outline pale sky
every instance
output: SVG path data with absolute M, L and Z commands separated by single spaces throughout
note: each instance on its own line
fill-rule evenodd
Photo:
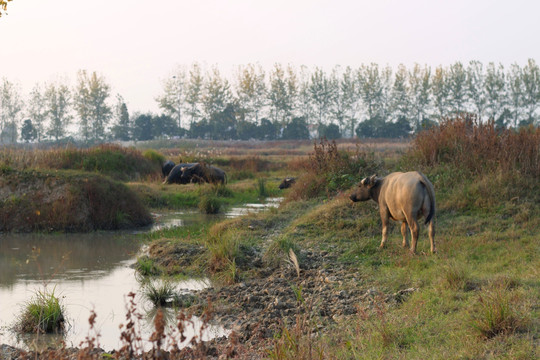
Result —
M 162 93 L 162 83 L 179 66 L 198 62 L 210 66 L 216 64 L 227 78 L 237 65 L 259 63 L 267 72 L 275 63 L 330 68 L 336 65 L 356 67 L 373 62 L 394 67 L 401 63 L 409 67 L 416 62 L 434 67 L 461 61 L 479 60 L 485 64 L 492 61 L 507 66 L 513 63 L 523 66 L 530 57 L 540 63 L 540 0 L 452 0 L 355 0 L 152 0 L 15 0 L 8 5 L 8 14 L 0 17 L 0 77 L 19 84 L 25 98 L 34 85 L 64 77 L 74 86 L 77 70 L 82 69 L 101 74 L 112 87 L 112 95 L 119 93 L 126 99 L 129 111 L 160 112 L 154 98 Z

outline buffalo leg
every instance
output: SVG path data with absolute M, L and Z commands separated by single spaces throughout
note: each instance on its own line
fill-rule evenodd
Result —
M 401 225 L 401 232 L 403 239 L 403 241 L 402 246 L 405 247 L 407 246 L 407 224 L 405 220 Z
M 414 254 L 416 251 L 417 242 L 419 233 L 419 227 L 417 222 L 415 218 L 410 220 L 412 221 L 408 222 L 410 230 L 411 230 L 411 238 L 412 236 L 410 250 Z
M 436 249 L 434 240 L 435 232 L 435 228 L 433 219 L 432 218 L 429 224 L 428 231 L 430 240 L 431 250 L 432 253 L 436 253 Z
M 387 213 L 385 212 L 381 212 L 382 228 L 382 240 L 380 245 L 380 249 L 384 247 L 387 240 L 388 234 L 388 226 L 389 218 Z

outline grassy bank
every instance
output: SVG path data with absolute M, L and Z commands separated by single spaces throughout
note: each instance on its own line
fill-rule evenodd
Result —
M 296 253 L 301 270 L 312 267 L 306 254 L 313 253 L 328 254 L 330 261 L 321 263 L 321 271 L 338 266 L 353 274 L 354 284 L 336 280 L 332 282 L 336 295 L 352 286 L 363 288 L 366 295 L 357 299 L 357 313 L 336 316 L 330 321 L 320 315 L 321 303 L 317 295 L 302 296 L 301 279 L 294 281 L 296 297 L 302 299 L 303 315 L 284 325 L 275 335 L 263 356 L 278 359 L 308 358 L 341 359 L 374 358 L 397 359 L 437 359 L 450 358 L 479 359 L 537 359 L 540 322 L 539 242 L 540 236 L 540 185 L 538 181 L 538 156 L 540 149 L 540 130 L 532 129 L 516 132 L 495 130 L 492 124 L 480 124 L 470 117 L 446 122 L 417 138 L 405 156 L 380 163 L 368 153 L 343 152 L 326 144 L 294 166 L 302 169 L 302 177 L 289 192 L 285 202 L 278 210 L 218 223 L 209 228 L 194 228 L 160 233 L 152 240 L 150 260 L 156 273 L 174 274 L 195 273 L 209 275 L 219 283 L 226 284 L 264 277 L 270 270 L 291 266 L 290 249 Z M 422 170 L 434 184 L 437 198 L 436 233 L 437 254 L 431 256 L 426 229 L 422 225 L 417 256 L 402 248 L 399 226 L 391 225 L 388 248 L 378 250 L 381 233 L 380 217 L 374 203 L 351 203 L 348 197 L 353 176 L 357 180 L 374 172 L 384 175 L 396 170 Z M 191 251 L 196 256 L 178 257 Z
M 125 185 L 98 174 L 65 170 L 17 170 L 5 166 L 0 169 L 0 231 L 88 231 L 100 229 L 112 230 L 137 227 L 150 224 L 152 220 L 150 215 L 136 195 Z

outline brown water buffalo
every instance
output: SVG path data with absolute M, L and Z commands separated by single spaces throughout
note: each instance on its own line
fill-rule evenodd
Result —
M 226 173 L 221 169 L 217 167 L 210 165 L 199 163 L 195 163 L 194 165 L 185 167 L 182 170 L 182 174 L 180 178 L 180 183 L 199 183 L 206 182 L 215 184 L 218 183 L 225 184 L 226 180 Z
M 436 251 L 434 240 L 435 231 L 434 226 L 435 204 L 435 197 L 433 185 L 422 173 L 416 171 L 407 173 L 395 172 L 383 178 L 378 178 L 374 175 L 368 178 L 364 178 L 359 184 L 357 190 L 349 197 L 353 202 L 364 201 L 371 199 L 378 203 L 382 224 L 382 239 L 380 247 L 384 247 L 387 238 L 388 220 L 392 219 L 401 222 L 401 231 L 403 238 L 403 246 L 407 247 L 407 224 L 410 228 L 412 239 L 410 249 L 412 253 L 416 252 L 419 229 L 417 220 L 421 217 L 425 216 L 425 224 L 429 224 L 429 234 L 432 254 Z
M 279 189 L 283 189 L 290 188 L 296 181 L 297 180 L 293 177 L 286 177 L 281 183 L 279 186 Z

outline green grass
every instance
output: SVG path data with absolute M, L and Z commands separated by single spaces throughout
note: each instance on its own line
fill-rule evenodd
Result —
M 144 297 L 149 301 L 156 307 L 175 306 L 181 302 L 181 297 L 175 288 L 174 284 L 166 280 L 151 280 L 144 283 L 142 292 Z
M 204 244 L 205 252 L 194 265 L 226 283 L 259 275 L 256 270 L 249 266 L 250 253 L 263 254 L 264 267 L 281 267 L 288 261 L 288 250 L 293 249 L 297 255 L 304 250 L 329 253 L 333 258 L 324 266 L 339 266 L 354 274 L 358 286 L 362 289 L 376 289 L 379 296 L 373 300 L 357 298 L 358 314 L 336 318 L 321 332 L 311 335 L 314 324 L 323 321 L 314 309 L 307 308 L 294 326 L 285 326 L 277 335 L 267 356 L 282 359 L 321 358 L 328 359 L 455 359 L 531 359 L 539 357 L 540 315 L 539 249 L 540 229 L 540 187 L 537 178 L 513 171 L 502 171 L 492 164 L 484 171 L 474 172 L 479 167 L 465 168 L 454 162 L 443 162 L 424 166 L 410 157 L 392 163 L 396 168 L 383 171 L 420 169 L 434 184 L 437 198 L 436 235 L 437 254 L 430 254 L 427 229 L 421 224 L 417 256 L 402 248 L 399 224 L 390 225 L 388 244 L 385 249 L 378 249 L 381 238 L 380 216 L 374 202 L 352 204 L 348 198 L 350 179 L 339 176 L 353 173 L 338 168 L 338 172 L 327 168 L 322 183 L 317 177 L 305 178 L 305 188 L 295 194 L 292 188 L 286 202 L 277 210 L 214 224 L 208 229 L 178 230 L 160 233 L 159 238 L 174 250 L 182 243 Z M 244 196 L 258 197 L 257 181 L 250 179 L 228 184 L 233 197 L 220 197 L 225 205 Z M 322 165 L 325 159 L 333 159 L 336 165 L 350 162 L 345 155 L 325 146 L 319 148 L 319 159 L 314 162 Z M 388 301 L 397 291 L 414 287 L 414 292 L 398 301 Z M 316 303 L 318 297 L 301 294 L 304 304 Z M 427 152 L 434 143 L 426 138 L 424 143 Z M 343 282 L 336 290 L 348 286 Z M 325 191 L 321 184 L 333 191 Z
M 266 179 L 262 178 L 258 178 L 260 179 L 257 179 L 257 188 L 256 186 L 257 193 L 259 197 L 263 198 L 268 196 L 269 192 L 266 185 Z
M 137 272 L 143 276 L 149 276 L 156 275 L 160 273 L 160 271 L 153 260 L 146 256 L 138 257 L 135 266 L 135 270 L 136 268 Z
M 312 348 L 323 349 L 323 358 L 387 358 L 391 359 L 456 358 L 533 358 L 536 351 L 532 338 L 538 335 L 540 313 L 537 300 L 540 296 L 540 285 L 538 281 L 538 241 L 540 228 L 534 225 L 535 217 L 530 216 L 518 224 L 515 220 L 524 218 L 522 211 L 506 203 L 502 204 L 501 209 L 510 208 L 504 218 L 488 209 L 474 208 L 474 211 L 453 206 L 452 192 L 437 198 L 444 210 L 438 213 L 436 242 L 439 252 L 434 255 L 429 254 L 429 242 L 425 226 L 421 226 L 418 255 L 414 256 L 401 246 L 401 235 L 397 224 L 391 226 L 387 248 L 378 250 L 381 234 L 378 210 L 371 203 L 351 204 L 346 195 L 325 200 L 320 198 L 307 201 L 289 202 L 278 211 L 216 224 L 208 233 L 200 232 L 198 241 L 208 241 L 207 267 L 213 264 L 212 273 L 228 281 L 254 275 L 253 271 L 238 265 L 246 247 L 265 248 L 264 260 L 276 266 L 287 260 L 287 249 L 313 249 L 332 253 L 340 264 L 354 271 L 365 289 L 376 288 L 385 296 L 410 287 L 419 289 L 398 305 L 382 303 L 378 309 L 359 302 L 362 313 L 341 320 L 313 343 Z M 289 328 L 282 333 L 289 343 L 280 345 L 288 348 L 282 358 L 303 357 L 308 348 L 305 337 Z M 537 205 L 529 205 L 529 214 L 537 214 Z M 298 345 L 296 353 L 289 348 L 291 342 Z M 496 283 L 511 284 L 497 287 Z
M 24 307 L 19 319 L 16 327 L 19 332 L 24 333 L 59 333 L 65 331 L 65 312 L 64 308 L 61 304 L 59 298 L 55 295 L 54 290 L 50 292 L 46 290 L 38 290 L 35 295 Z
M 131 189 L 136 192 L 146 206 L 155 209 L 168 209 L 172 210 L 187 209 L 197 209 L 204 197 L 215 199 L 219 199 L 220 204 L 224 207 L 239 205 L 249 203 L 257 203 L 261 201 L 261 197 L 258 185 L 258 180 L 252 179 L 225 185 L 214 185 L 208 184 L 198 185 L 194 184 L 184 185 L 166 185 L 151 183 L 134 183 L 128 184 Z M 265 196 L 276 196 L 280 195 L 276 180 L 269 181 L 265 180 Z
M 221 201 L 219 197 L 209 194 L 208 194 L 201 196 L 201 197 L 199 201 L 198 207 L 201 212 L 205 214 L 216 214 L 220 212 L 221 206 Z

